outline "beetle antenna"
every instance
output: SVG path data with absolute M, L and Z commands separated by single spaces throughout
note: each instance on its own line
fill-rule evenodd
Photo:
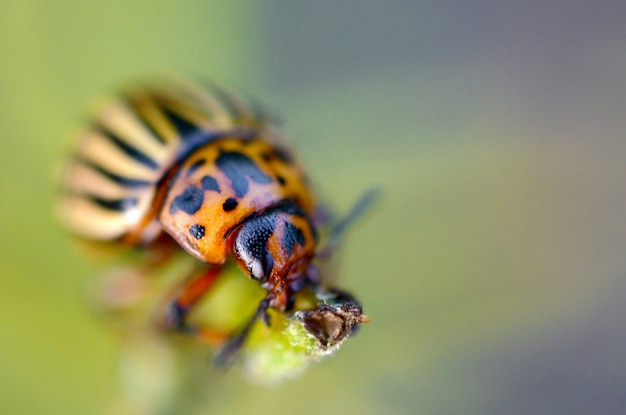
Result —
M 316 257 L 323 259 L 329 258 L 342 241 L 347 229 L 368 211 L 375 202 L 381 197 L 382 191 L 380 188 L 374 188 L 365 192 L 346 215 L 333 226 L 325 245 L 316 253 Z
M 270 300 L 269 296 L 262 300 L 257 309 L 251 318 L 247 322 L 243 328 L 235 335 L 228 339 L 225 346 L 217 355 L 214 360 L 214 365 L 217 367 L 226 367 L 233 363 L 234 359 L 246 340 L 255 322 L 260 318 L 267 324 L 270 322 L 267 313 L 267 309 L 269 308 Z

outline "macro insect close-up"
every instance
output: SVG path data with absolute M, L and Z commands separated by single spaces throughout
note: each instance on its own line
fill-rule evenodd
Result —
M 343 415 L 514 414 L 620 415 L 626 412 L 626 277 L 625 176 L 626 16 L 623 2 L 505 2 L 379 1 L 315 2 L 231 0 L 173 2 L 51 1 L 2 1 L 0 8 L 0 195 L 0 414 L 198 415 L 203 414 Z
M 351 294 L 325 284 L 324 274 L 316 264 L 317 258 L 331 255 L 346 228 L 372 200 L 374 192 L 367 193 L 346 216 L 331 226 L 327 209 L 316 201 L 308 178 L 293 155 L 275 122 L 260 107 L 214 85 L 170 78 L 130 87 L 102 105 L 82 133 L 62 175 L 59 210 L 65 224 L 83 240 L 128 247 L 149 253 L 136 271 L 143 274 L 158 268 L 183 250 L 197 259 L 192 273 L 183 276 L 181 286 L 169 294 L 158 320 L 161 326 L 222 347 L 214 362 L 219 366 L 229 364 L 243 346 L 255 323 L 260 320 L 268 327 L 272 325 L 270 309 L 281 315 L 291 315 L 317 344 L 318 353 L 327 354 L 338 347 L 359 324 L 370 321 Z M 252 315 L 232 333 L 188 321 L 188 316 L 220 277 L 223 269 L 235 264 L 266 291 Z M 298 294 L 307 298 L 305 309 L 296 302 Z M 323 237 L 327 245 L 319 245 Z

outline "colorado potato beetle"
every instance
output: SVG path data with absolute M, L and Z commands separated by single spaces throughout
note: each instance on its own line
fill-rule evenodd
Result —
M 169 327 L 194 334 L 207 328 L 192 327 L 185 321 L 189 311 L 211 286 L 228 257 L 232 257 L 251 278 L 258 281 L 267 293 L 246 325 L 229 339 L 217 360 L 224 363 L 241 347 L 253 323 L 259 318 L 269 324 L 268 308 L 284 312 L 292 307 L 294 294 L 306 287 L 317 287 L 320 283 L 313 260 L 319 252 L 317 207 L 305 174 L 287 147 L 275 121 L 257 105 L 216 87 L 188 81 L 169 79 L 159 83 L 137 85 L 118 95 L 101 108 L 82 135 L 65 172 L 62 188 L 61 211 L 65 222 L 75 233 L 86 239 L 149 249 L 165 240 L 213 267 L 199 278 L 191 280 L 170 302 L 167 321 Z M 348 223 L 370 200 L 368 195 L 331 233 L 335 241 Z M 364 321 L 359 307 L 352 322 Z

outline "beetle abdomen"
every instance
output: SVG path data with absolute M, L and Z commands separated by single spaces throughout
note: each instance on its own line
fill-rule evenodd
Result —
M 74 232 L 83 237 L 96 240 L 115 240 L 133 244 L 149 242 L 161 232 L 155 219 L 159 209 L 155 209 L 164 176 L 195 149 L 224 136 L 262 139 L 271 142 L 280 141 L 274 122 L 256 106 L 214 87 L 204 87 L 185 81 L 168 79 L 162 83 L 136 86 L 106 102 L 82 133 L 77 147 L 65 169 L 62 186 L 60 213 L 63 219 Z

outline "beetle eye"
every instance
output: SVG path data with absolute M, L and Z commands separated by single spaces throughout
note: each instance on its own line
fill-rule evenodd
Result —
M 266 250 L 264 255 L 256 255 L 260 253 L 255 251 L 254 246 L 246 246 L 245 239 L 241 239 L 237 238 L 233 247 L 233 251 L 240 261 L 244 263 L 250 274 L 250 277 L 259 281 L 264 281 L 271 272 L 274 262 L 272 255 Z
M 250 276 L 254 279 L 259 280 L 259 281 L 264 279 L 265 275 L 261 261 L 257 259 L 254 259 L 248 263 L 248 268 L 250 272 Z
M 276 213 L 266 213 L 259 216 L 248 219 L 242 224 L 235 237 L 233 245 L 233 251 L 240 263 L 245 266 L 250 273 L 252 278 L 262 281 L 268 278 L 272 271 L 274 264 L 274 260 L 268 249 L 268 241 L 272 235 L 275 229 L 276 219 Z

